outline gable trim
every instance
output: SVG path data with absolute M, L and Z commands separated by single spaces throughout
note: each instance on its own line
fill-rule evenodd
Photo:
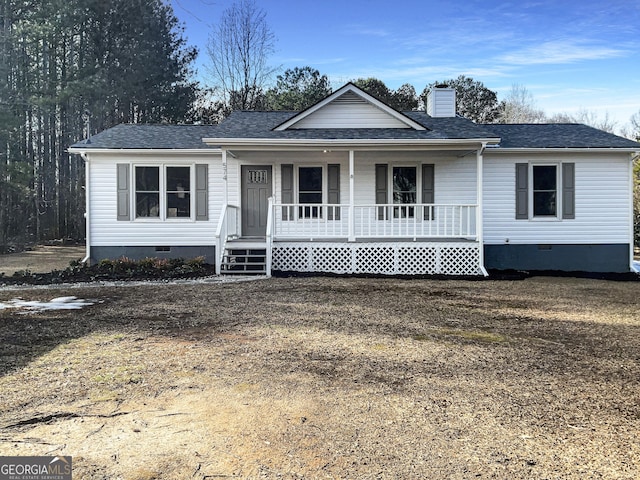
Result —
M 428 129 L 422 125 L 403 114 L 397 111 L 383 102 L 370 95 L 352 83 L 348 83 L 319 102 L 294 116 L 273 129 L 275 131 L 283 131 L 289 129 L 302 120 L 322 108 L 347 92 L 351 92 L 358 96 L 367 102 L 380 109 L 392 117 L 406 125 L 410 128 L 423 131 Z

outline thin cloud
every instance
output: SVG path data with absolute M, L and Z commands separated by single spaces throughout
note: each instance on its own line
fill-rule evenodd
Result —
M 361 25 L 348 25 L 346 31 L 349 31 L 350 33 L 364 36 L 387 37 L 391 35 L 390 31 L 380 28 L 374 28 Z
M 498 61 L 508 64 L 517 65 L 565 64 L 591 60 L 599 60 L 620 57 L 627 54 L 626 50 L 590 44 L 583 42 L 568 40 L 553 41 L 545 42 L 541 44 L 516 51 L 498 57 Z

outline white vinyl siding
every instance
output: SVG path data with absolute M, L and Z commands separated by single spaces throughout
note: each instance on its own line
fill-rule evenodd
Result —
M 291 129 L 312 128 L 410 128 L 409 126 L 381 109 L 350 92 L 345 94 L 294 124 Z
M 422 192 L 420 166 L 422 164 L 434 164 L 435 190 L 434 204 L 475 204 L 477 200 L 476 187 L 477 180 L 476 169 L 476 156 L 472 155 L 462 158 L 437 155 L 421 152 L 410 153 L 406 152 L 355 152 L 355 204 L 375 204 L 375 164 L 385 164 L 401 166 L 418 166 L 418 192 Z M 418 203 L 423 202 L 419 194 Z
M 628 169 L 629 161 L 628 156 L 623 154 L 578 154 L 514 155 L 486 153 L 484 157 L 484 238 L 486 244 L 574 244 L 629 243 L 630 206 Z M 550 162 L 570 162 L 575 164 L 575 219 L 558 219 L 554 221 L 541 221 L 537 219 L 515 220 L 516 189 L 515 180 L 515 163 L 545 164 Z
M 89 191 L 91 196 L 89 216 L 91 244 L 97 246 L 144 246 L 171 245 L 192 246 L 213 244 L 223 196 L 222 169 L 219 155 L 206 156 L 196 155 L 157 156 L 93 155 L 89 159 L 90 177 Z M 140 221 L 133 220 L 127 221 L 117 220 L 117 164 L 144 165 L 154 166 L 161 165 L 184 166 L 208 163 L 208 177 L 209 187 L 208 208 L 210 213 L 208 221 L 183 220 L 177 221 L 163 221 L 159 219 L 146 218 Z

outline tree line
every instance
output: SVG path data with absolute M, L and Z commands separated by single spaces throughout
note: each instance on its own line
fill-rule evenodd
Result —
M 92 134 L 123 122 L 177 122 L 188 120 L 198 87 L 191 79 L 191 64 L 197 50 L 187 46 L 172 8 L 161 0 L 0 0 L 0 247 L 65 237 L 80 239 L 84 237 L 84 167 L 81 159 L 66 152 L 69 145 Z

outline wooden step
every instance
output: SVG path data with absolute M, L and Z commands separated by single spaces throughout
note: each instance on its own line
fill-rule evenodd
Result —
M 221 273 L 226 274 L 241 274 L 245 275 L 256 274 L 266 275 L 266 249 L 259 246 L 256 247 L 254 242 L 251 248 L 244 248 L 237 245 L 227 245 L 221 264 Z

